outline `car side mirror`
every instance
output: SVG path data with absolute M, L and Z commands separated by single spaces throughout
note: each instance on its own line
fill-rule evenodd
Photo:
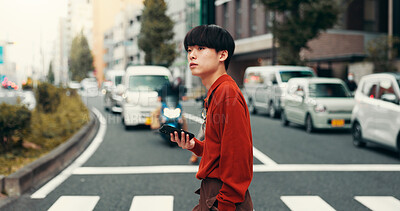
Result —
M 399 102 L 399 101 L 396 96 L 395 94 L 390 93 L 388 94 L 383 94 L 381 97 L 382 100 L 388 102 L 395 103 L 393 104 L 398 104 Z
M 296 95 L 301 97 L 304 98 L 305 96 L 305 95 L 304 91 L 298 90 L 300 91 L 295 91 L 295 93 Z

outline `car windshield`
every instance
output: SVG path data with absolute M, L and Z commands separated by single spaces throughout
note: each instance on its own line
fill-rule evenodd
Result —
M 116 86 L 122 83 L 122 80 L 123 76 L 115 76 L 115 86 Z
M 400 78 L 397 82 L 399 87 L 400 90 Z
M 294 77 L 312 77 L 314 76 L 313 72 L 309 71 L 282 71 L 281 70 L 280 75 L 282 82 L 288 82 L 288 80 Z
M 348 91 L 342 84 L 332 83 L 319 83 L 317 84 L 311 84 L 309 85 L 309 89 L 310 97 L 336 97 L 351 97 L 351 95 Z
M 156 75 L 137 75 L 133 76 L 130 76 L 129 81 L 129 90 L 132 91 L 138 91 L 142 90 L 149 91 L 156 91 L 160 89 L 164 84 L 169 83 L 168 76 Z

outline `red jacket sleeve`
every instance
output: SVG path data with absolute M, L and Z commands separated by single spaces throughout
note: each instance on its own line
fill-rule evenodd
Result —
M 244 201 L 246 191 L 247 191 L 252 179 L 253 173 L 253 154 L 252 139 L 249 115 L 245 104 L 242 104 L 237 97 L 226 98 L 225 102 L 220 103 L 215 109 L 214 114 L 221 115 L 218 119 L 222 120 L 218 126 L 219 134 L 222 134 L 221 140 L 220 159 L 219 166 L 220 174 L 220 178 L 223 184 L 217 197 L 218 203 L 218 207 L 221 211 L 230 210 L 235 210 L 235 203 L 239 203 Z
M 204 143 L 203 141 L 200 141 L 196 138 L 194 138 L 195 142 L 195 144 L 194 148 L 189 151 L 191 151 L 197 155 L 197 156 L 201 156 L 203 155 L 203 151 Z

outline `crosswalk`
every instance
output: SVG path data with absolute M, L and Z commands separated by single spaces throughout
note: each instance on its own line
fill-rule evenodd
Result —
M 292 211 L 336 211 L 332 206 L 319 196 L 313 195 L 297 196 L 291 195 L 289 196 L 281 196 L 280 198 L 285 205 Z M 130 207 L 129 211 L 173 211 L 174 196 L 170 195 L 147 195 L 145 196 L 134 196 Z M 65 211 L 69 210 L 80 211 L 92 211 L 101 198 L 98 196 L 61 196 L 47 211 Z M 354 196 L 355 201 L 356 201 L 372 211 L 400 211 L 400 201 L 392 196 Z M 259 211 L 256 205 L 254 206 L 255 211 Z

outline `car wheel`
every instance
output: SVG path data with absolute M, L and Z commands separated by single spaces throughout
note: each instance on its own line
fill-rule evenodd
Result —
M 305 128 L 307 133 L 311 133 L 314 132 L 315 129 L 314 128 L 312 120 L 311 115 L 307 115 L 305 124 Z
M 257 111 L 252 101 L 250 99 L 249 104 L 249 112 L 252 114 L 257 114 Z
M 284 111 L 282 111 L 281 115 L 282 125 L 284 126 L 288 126 L 289 125 L 289 121 L 287 120 L 286 115 Z
M 366 142 L 363 140 L 362 135 L 362 131 L 361 126 L 360 124 L 356 122 L 353 126 L 352 128 L 353 144 L 354 146 L 359 147 L 364 147 L 366 146 Z
M 269 105 L 268 110 L 269 115 L 271 118 L 275 118 L 277 113 L 276 112 L 275 106 L 274 108 L 272 101 Z

